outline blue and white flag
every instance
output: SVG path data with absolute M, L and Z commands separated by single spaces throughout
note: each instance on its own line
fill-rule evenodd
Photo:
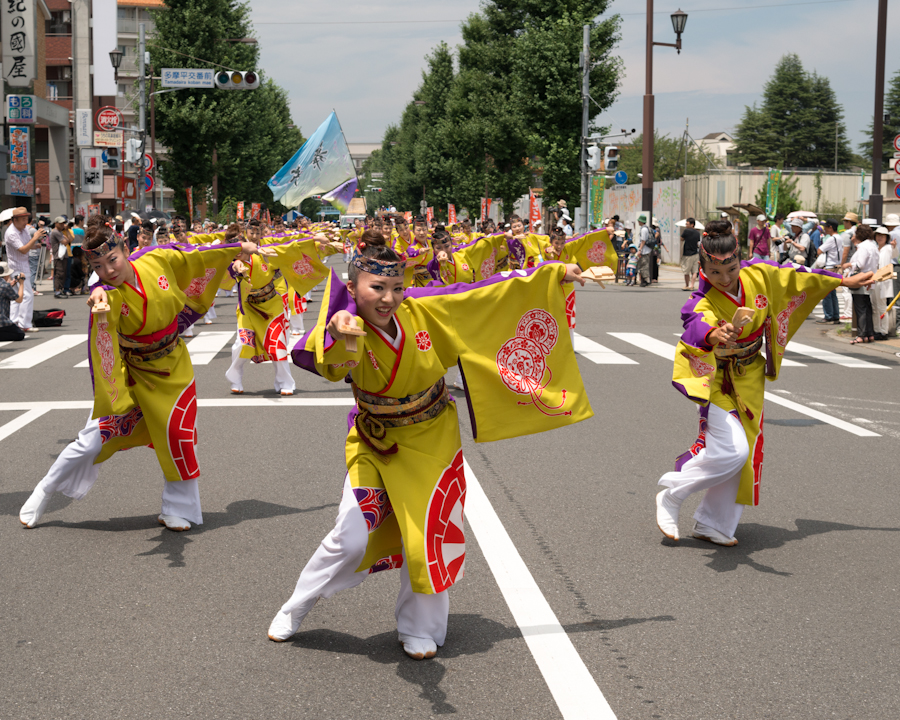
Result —
M 333 111 L 325 122 L 321 125 L 296 153 L 268 182 L 268 187 L 272 190 L 275 200 L 288 207 L 296 207 L 306 198 L 331 192 L 351 179 L 356 181 L 356 171 L 336 115 Z

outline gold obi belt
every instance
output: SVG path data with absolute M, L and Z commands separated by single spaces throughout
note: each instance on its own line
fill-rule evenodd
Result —
M 396 442 L 389 446 L 383 441 L 388 428 L 402 427 L 424 422 L 435 417 L 443 411 L 451 400 L 442 378 L 433 386 L 419 393 L 402 398 L 394 398 L 371 394 L 361 390 L 354 382 L 352 386 L 358 410 L 354 423 L 360 437 L 367 446 L 375 452 L 377 457 L 386 464 L 391 460 L 389 456 L 399 451 Z
M 751 365 L 759 355 L 763 341 L 762 327 L 755 335 L 748 338 L 731 343 L 729 347 L 716 346 L 714 350 L 718 369 L 723 370 L 722 390 L 724 394 L 731 396 L 738 408 L 751 420 L 755 417 L 740 397 L 734 384 L 734 376 L 740 377 L 745 375 L 747 366 Z
M 155 389 L 155 385 L 142 375 L 134 375 L 133 370 L 163 376 L 170 376 L 170 368 L 153 368 L 145 366 L 145 364 L 165 357 L 172 353 L 177 345 L 179 337 L 177 317 L 167 328 L 148 335 L 130 336 L 119 333 L 118 338 L 121 356 L 129 369 L 129 385 L 134 385 L 134 377 L 141 379 L 151 390 Z
M 273 281 L 261 288 L 249 292 L 247 296 L 248 302 L 252 304 L 261 304 L 273 298 L 277 293 Z

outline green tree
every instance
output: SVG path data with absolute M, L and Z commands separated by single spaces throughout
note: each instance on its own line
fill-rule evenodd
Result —
M 157 138 L 168 148 L 168 159 L 160 163 L 161 179 L 175 190 L 175 209 L 185 213 L 187 206 L 183 188 L 194 187 L 197 198 L 211 186 L 214 175 L 218 175 L 219 197 L 234 196 L 250 202 L 265 202 L 277 212 L 283 208 L 274 202 L 265 183 L 304 142 L 300 130 L 292 125 L 286 92 L 270 81 L 264 79 L 257 90 L 232 92 L 213 89 L 185 89 L 157 96 L 156 103 Z M 258 70 L 259 45 L 225 41 L 250 36 L 249 4 L 235 0 L 167 0 L 166 9 L 153 12 L 158 34 L 148 43 L 153 67 Z M 214 150 L 218 161 L 212 162 Z
M 815 167 L 833 167 L 835 158 L 835 135 L 837 129 L 837 154 L 839 167 L 847 167 L 852 160 L 843 119 L 843 114 L 828 80 L 805 71 L 797 55 L 789 54 L 782 57 L 764 88 L 762 105 L 747 107 L 736 129 L 735 142 L 739 159 L 756 166 Z
M 900 69 L 894 73 L 889 82 L 887 92 L 884 98 L 884 113 L 889 116 L 889 120 L 883 124 L 882 142 L 883 146 L 882 155 L 883 169 L 889 168 L 889 161 L 894 154 L 893 140 L 895 136 L 900 135 Z M 864 161 L 863 166 L 867 167 L 871 164 L 874 129 L 874 122 L 870 121 L 867 132 L 867 140 L 859 145 Z
M 706 173 L 711 163 L 691 144 L 685 145 L 682 138 L 676 139 L 656 133 L 654 137 L 654 181 L 663 181 L 677 179 L 686 175 L 694 175 Z M 643 162 L 642 135 L 637 135 L 630 144 L 620 146 L 618 169 L 626 172 L 630 183 L 639 183 L 638 174 L 642 172 Z M 607 185 L 613 185 L 614 181 L 607 181 Z M 685 156 L 687 169 L 685 173 Z

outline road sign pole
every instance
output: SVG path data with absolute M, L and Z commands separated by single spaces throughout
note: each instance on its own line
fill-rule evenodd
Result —
M 140 99 L 139 100 L 140 153 L 137 158 L 138 168 L 137 189 L 137 213 L 141 212 L 145 205 L 145 175 L 144 160 L 146 129 L 146 87 L 145 54 L 146 50 L 145 37 L 145 23 L 139 23 L 139 55 L 138 62 Z

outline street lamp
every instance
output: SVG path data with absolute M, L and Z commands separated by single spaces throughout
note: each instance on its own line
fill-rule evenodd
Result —
M 653 65 L 653 46 L 675 47 L 680 55 L 681 43 L 681 37 L 687 21 L 687 14 L 679 9 L 670 16 L 676 36 L 676 43 L 667 43 L 653 42 L 654 0 L 647 0 L 646 39 L 646 87 L 643 105 L 644 116 L 642 146 L 642 168 L 643 172 L 642 183 L 642 211 L 652 216 L 653 202 L 654 129 L 655 125 L 654 110 L 654 99 L 652 87 Z
M 120 67 L 123 57 L 123 52 L 117 48 L 109 53 L 110 60 L 112 65 L 114 69 L 114 79 L 117 84 L 118 81 L 118 70 Z

